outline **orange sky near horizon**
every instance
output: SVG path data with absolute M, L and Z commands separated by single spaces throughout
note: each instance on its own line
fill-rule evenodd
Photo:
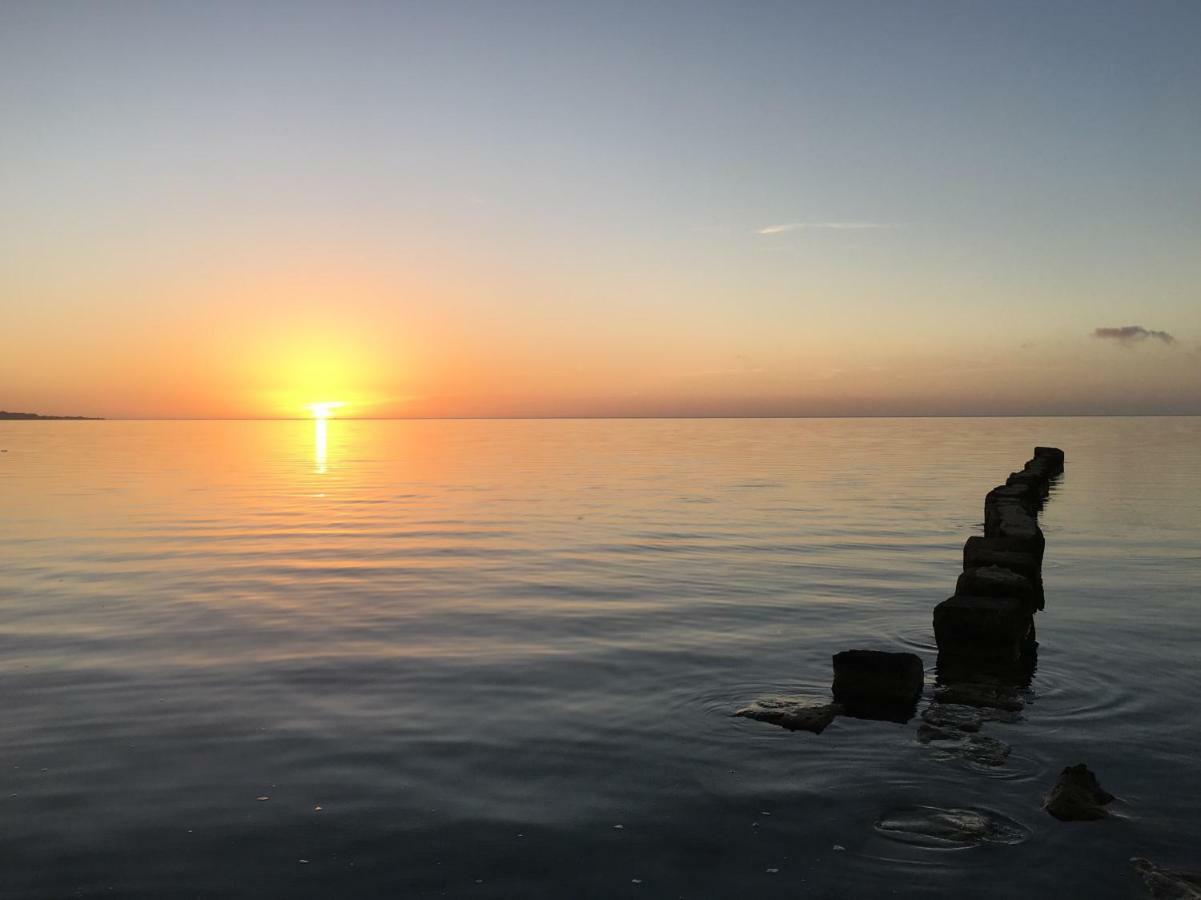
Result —
M 661 301 L 674 290 L 670 277 L 648 278 L 635 285 L 614 274 L 521 270 L 505 262 L 450 254 L 378 272 L 350 254 L 332 254 L 315 240 L 246 264 L 234 252 L 210 257 L 203 277 L 189 278 L 190 260 L 175 270 L 80 271 L 52 292 L 31 279 L 43 302 L 20 309 L 10 321 L 22 338 L 0 359 L 1 409 L 123 418 L 282 418 L 308 416 L 310 403 L 340 401 L 339 417 L 1078 414 L 1113 412 L 1188 412 L 1201 371 L 1201 357 L 1187 349 L 1147 342 L 1121 347 L 1080 332 L 1053 311 L 1042 321 L 997 328 L 949 305 L 917 322 L 911 306 L 884 302 L 840 309 L 828 297 L 769 284 L 766 294 L 796 294 L 778 305 L 773 324 L 721 295 L 734 286 L 696 284 L 693 304 Z
M 753 333 L 758 323 L 719 316 L 680 324 L 646 309 L 615 309 L 613 318 L 566 313 L 540 321 L 509 318 L 502 305 L 463 312 L 469 288 L 418 281 L 366 282 L 348 274 L 329 278 L 290 270 L 288 276 L 216 281 L 206 291 L 193 287 L 184 303 L 157 305 L 150 300 L 123 321 L 105 321 L 102 302 L 77 311 L 71 331 L 30 319 L 17 325 L 29 341 L 13 346 L 0 363 L 5 409 L 124 418 L 264 418 L 308 416 L 310 403 L 339 401 L 338 417 L 744 415 L 940 415 L 1182 411 L 1155 406 L 1162 397 L 1181 405 L 1175 394 L 1201 371 L 1201 362 L 1190 353 L 1145 346 L 1119 347 L 1064 329 L 1025 328 L 1023 347 L 1013 348 L 1010 334 L 983 329 L 973 343 L 953 350 L 954 335 L 910 335 L 903 344 L 892 338 L 889 325 L 839 332 L 832 322 L 819 333 L 789 328 L 766 339 Z

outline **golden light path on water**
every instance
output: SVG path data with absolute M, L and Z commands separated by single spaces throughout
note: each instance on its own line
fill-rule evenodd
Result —
M 314 424 L 315 430 L 314 469 L 317 474 L 325 474 L 327 470 L 327 463 L 328 421 L 327 417 L 316 417 Z
M 333 410 L 343 407 L 344 403 L 339 401 L 312 403 L 307 406 L 315 419 L 314 446 L 314 469 L 317 474 L 325 474 L 327 470 L 328 442 L 328 420 Z

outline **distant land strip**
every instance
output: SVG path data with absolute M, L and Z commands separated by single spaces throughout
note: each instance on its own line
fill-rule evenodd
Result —
M 103 417 L 71 416 L 44 415 L 35 413 L 19 412 L 12 412 L 0 410 L 0 420 L 99 420 Z

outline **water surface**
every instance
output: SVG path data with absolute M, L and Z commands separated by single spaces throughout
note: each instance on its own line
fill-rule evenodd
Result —
M 1201 554 L 1201 419 L 483 421 L 177 422 L 0 422 L 0 894 L 6 897 L 124 896 L 603 897 L 1138 896 L 1130 855 L 1181 865 L 1197 859 L 1201 825 L 1196 818 Z M 1024 721 L 987 727 L 1015 748 L 1006 766 L 990 770 L 932 752 L 909 725 L 839 719 L 818 737 L 729 716 L 762 693 L 829 694 L 831 653 L 858 646 L 919 652 L 933 677 L 932 607 L 953 590 L 964 539 L 979 530 L 984 493 L 1027 458 L 1035 442 L 1065 447 L 1068 468 L 1045 512 L 1047 610 L 1038 617 L 1041 652 Z M 890 841 L 872 826 L 886 810 L 928 806 L 990 810 L 1018 824 L 1028 840 L 948 851 Z M 1038 808 L 1060 767 L 1083 760 L 1120 799 L 1106 823 L 1063 825 Z

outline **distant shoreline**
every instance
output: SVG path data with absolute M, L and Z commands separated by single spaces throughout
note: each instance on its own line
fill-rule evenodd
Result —
M 46 415 L 34 413 L 18 412 L 11 412 L 0 410 L 0 420 L 81 420 L 92 421 L 101 420 L 101 417 L 74 416 L 66 416 Z

